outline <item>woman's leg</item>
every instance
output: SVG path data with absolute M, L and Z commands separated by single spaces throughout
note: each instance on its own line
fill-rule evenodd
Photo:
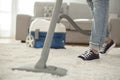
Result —
M 93 15 L 93 21 L 94 19 L 93 24 L 91 34 L 89 45 L 90 46 L 90 50 L 85 52 L 85 53 L 77 57 L 83 58 L 82 59 L 84 60 L 88 60 L 99 59 L 99 53 L 100 49 L 102 46 L 106 38 L 108 38 L 109 33 L 108 32 L 108 20 L 109 4 L 109 0 L 87 0 L 88 3 L 92 11 Z
M 101 49 L 99 48 L 103 45 L 104 41 L 108 36 L 109 35 L 108 30 L 108 19 L 109 5 L 109 0 L 92 0 L 93 6 L 93 18 L 94 18 L 92 30 L 90 40 L 90 49 L 99 50 Z

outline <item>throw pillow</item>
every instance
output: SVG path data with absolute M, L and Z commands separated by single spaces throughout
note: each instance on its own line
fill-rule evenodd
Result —
M 49 6 L 45 6 L 43 9 L 43 13 L 44 11 L 43 16 L 46 17 L 51 17 L 52 16 L 53 8 L 54 7 Z

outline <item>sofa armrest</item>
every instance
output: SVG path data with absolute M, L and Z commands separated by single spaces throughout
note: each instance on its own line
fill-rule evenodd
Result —
M 120 31 L 119 33 L 120 29 L 120 18 L 112 18 L 110 21 L 110 26 L 111 38 L 115 41 L 117 45 L 120 45 Z
M 25 41 L 26 37 L 28 34 L 31 21 L 31 16 L 22 14 L 18 14 L 16 18 L 16 40 L 20 40 Z

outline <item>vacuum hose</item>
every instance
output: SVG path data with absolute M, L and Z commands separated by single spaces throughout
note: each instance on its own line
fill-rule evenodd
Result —
M 59 16 L 58 23 L 60 22 L 62 18 L 65 18 L 76 30 L 85 35 L 90 36 L 91 32 L 90 30 L 84 30 L 77 25 L 72 19 L 72 18 L 69 17 L 69 16 L 65 14 L 62 14 Z

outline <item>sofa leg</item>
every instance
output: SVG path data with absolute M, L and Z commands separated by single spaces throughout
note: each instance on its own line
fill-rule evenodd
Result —
M 25 43 L 27 41 L 21 40 L 21 43 Z

